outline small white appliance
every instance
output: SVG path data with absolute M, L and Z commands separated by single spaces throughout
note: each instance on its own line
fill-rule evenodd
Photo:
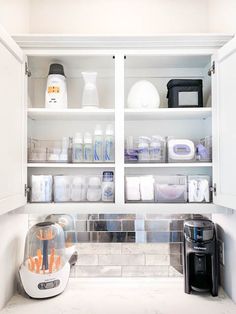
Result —
M 21 280 L 24 290 L 30 297 L 40 299 L 52 297 L 62 293 L 66 287 L 69 279 L 70 269 L 70 263 L 66 255 L 64 231 L 58 223 L 48 222 L 42 222 L 35 225 L 29 230 L 26 238 L 25 247 L 24 260 L 19 270 Z
M 45 107 L 51 109 L 63 109 L 67 108 L 67 93 L 66 80 L 64 72 L 64 69 L 62 65 L 57 63 L 54 63 L 50 65 L 50 67 L 47 82 L 45 97 Z
M 169 139 L 168 142 L 168 161 L 171 162 L 176 162 L 193 161 L 195 158 L 195 146 L 193 142 L 193 141 L 185 139 Z
M 160 97 L 158 92 L 155 86 L 149 81 L 145 80 L 141 80 L 141 81 L 136 82 L 131 88 L 129 92 L 127 100 L 127 104 L 128 108 L 151 109 L 159 108 L 160 104 Z

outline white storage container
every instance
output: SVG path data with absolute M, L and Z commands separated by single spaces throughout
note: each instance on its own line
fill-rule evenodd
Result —
M 156 176 L 155 179 L 155 201 L 159 203 L 183 203 L 187 202 L 187 176 L 177 175 L 175 176 Z
M 204 175 L 191 175 L 193 176 L 188 176 L 188 200 L 191 204 L 193 202 L 202 203 L 207 202 L 207 203 L 211 201 L 211 197 L 210 184 L 211 181 L 210 176 Z
M 193 141 L 186 139 L 174 139 L 170 138 L 167 143 L 168 151 L 168 162 L 181 162 L 179 163 L 188 162 L 192 162 L 196 160 L 195 155 L 195 145 Z

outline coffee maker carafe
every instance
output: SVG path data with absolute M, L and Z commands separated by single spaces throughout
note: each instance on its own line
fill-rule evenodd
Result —
M 185 293 L 190 293 L 191 291 L 204 292 L 210 291 L 213 297 L 218 295 L 218 265 L 217 242 L 216 237 L 215 226 L 213 222 L 207 219 L 193 219 L 191 220 L 186 220 L 184 224 L 184 266 L 185 288 Z

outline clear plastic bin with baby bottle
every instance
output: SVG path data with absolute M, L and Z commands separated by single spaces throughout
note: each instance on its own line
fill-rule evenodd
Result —
M 125 162 L 159 162 L 161 163 L 166 161 L 166 143 L 165 138 L 162 137 L 158 135 L 154 135 L 150 137 L 148 136 L 140 136 L 136 137 L 130 136 L 127 137 L 125 143 Z
M 30 202 L 35 203 L 49 203 L 53 201 L 56 203 L 69 202 L 114 202 L 115 196 L 114 175 L 114 171 L 103 171 L 102 175 L 53 175 L 55 176 L 47 175 L 31 175 L 31 185 Z

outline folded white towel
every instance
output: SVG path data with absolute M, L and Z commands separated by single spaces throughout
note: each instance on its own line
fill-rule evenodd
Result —
M 140 199 L 140 178 L 138 177 L 126 177 L 126 200 L 129 201 L 139 201 Z
M 140 184 L 141 200 L 144 201 L 154 201 L 154 178 L 152 175 L 148 175 L 146 176 L 141 176 L 140 179 Z

